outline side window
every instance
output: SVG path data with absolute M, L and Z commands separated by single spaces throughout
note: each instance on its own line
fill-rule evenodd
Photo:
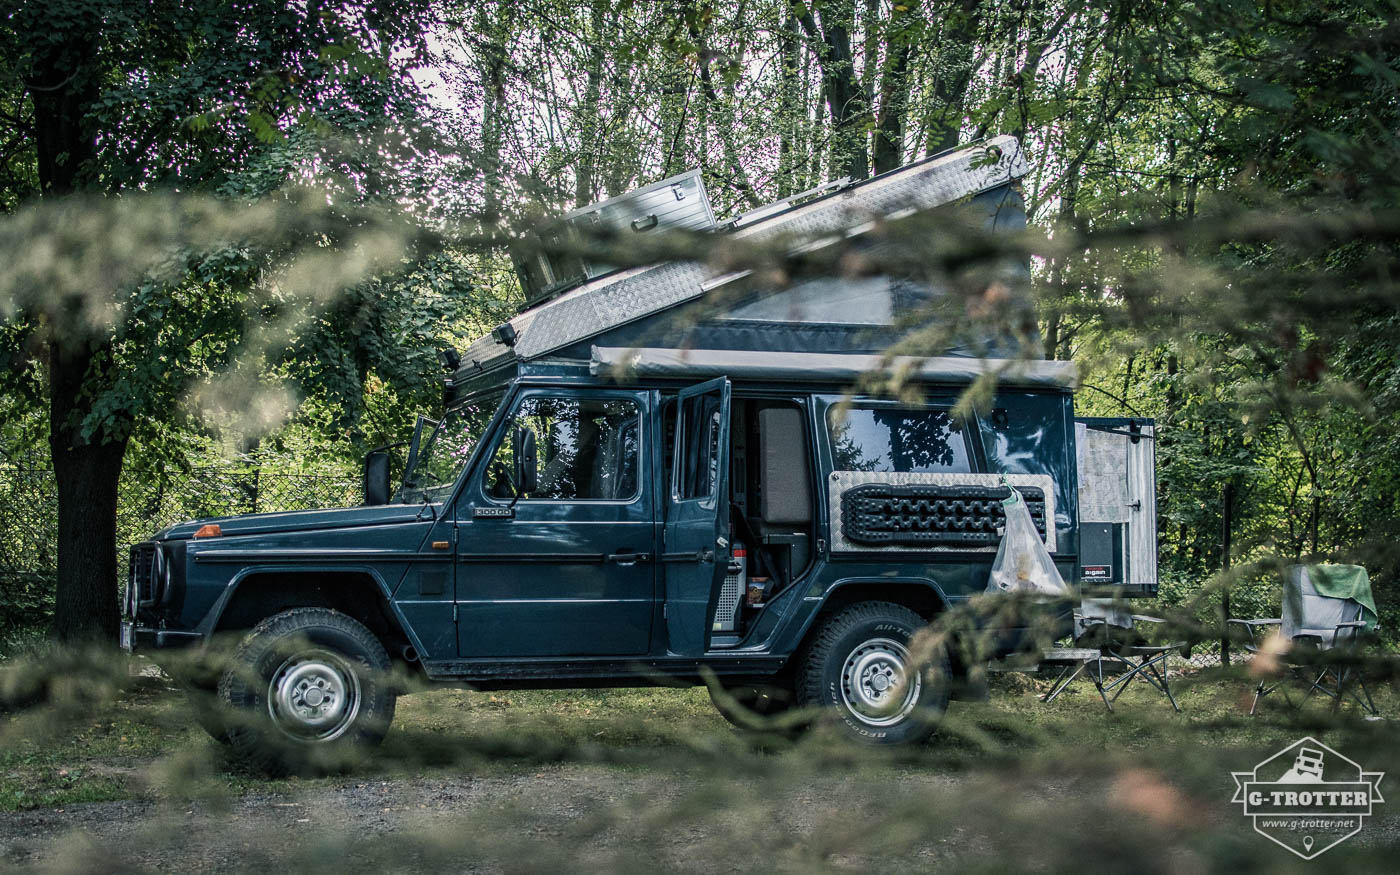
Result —
M 964 437 L 947 410 L 887 407 L 833 407 L 827 412 L 835 470 L 878 472 L 925 473 L 932 472 L 967 473 L 972 469 Z
M 583 501 L 596 500 L 630 500 L 638 496 L 640 475 L 640 411 L 633 401 L 622 399 L 593 399 L 573 397 L 530 396 L 520 403 L 502 442 L 497 446 L 487 473 L 486 490 L 495 499 L 509 500 L 515 497 L 513 449 L 510 436 L 518 428 L 527 428 L 536 434 L 538 487 L 523 500 Z
M 681 413 L 681 431 L 678 463 L 677 496 L 680 500 L 704 498 L 714 495 L 719 477 L 718 465 L 720 456 L 719 438 L 722 431 L 721 396 L 708 392 L 685 399 Z

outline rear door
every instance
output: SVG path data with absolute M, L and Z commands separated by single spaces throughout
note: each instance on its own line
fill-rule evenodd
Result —
M 680 391 L 675 406 L 674 456 L 667 500 L 663 555 L 665 610 L 669 652 L 676 655 L 699 655 L 707 648 L 718 592 L 727 568 L 730 541 L 729 486 L 729 449 L 731 390 L 728 378 L 719 378 Z
M 1155 423 L 1149 419 L 1105 418 L 1084 418 L 1075 418 L 1079 518 L 1080 578 L 1087 585 L 1122 585 L 1126 594 L 1156 595 L 1157 589 L 1157 540 L 1155 458 Z

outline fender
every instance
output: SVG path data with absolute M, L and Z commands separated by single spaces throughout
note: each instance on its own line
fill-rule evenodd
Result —
M 839 578 L 818 595 L 803 595 L 804 612 L 793 611 L 793 615 L 805 614 L 794 629 L 784 630 L 783 637 L 792 642 L 791 651 L 796 652 L 811 630 L 817 619 L 835 595 L 856 586 L 867 586 L 885 588 L 908 588 L 924 594 L 931 593 L 939 606 L 939 611 L 947 610 L 952 602 L 940 585 L 930 578 L 922 577 L 864 577 Z
M 416 650 L 420 653 L 424 652 L 422 643 L 412 626 L 406 620 L 392 596 L 392 591 L 380 572 L 371 565 L 322 563 L 316 564 L 266 564 L 243 567 L 231 578 L 206 615 L 196 627 L 196 631 L 207 642 L 212 636 L 227 608 L 243 582 L 254 575 L 272 575 L 287 577 L 310 574 L 353 575 L 363 575 L 372 580 L 380 595 L 388 605 L 394 620 Z M 399 553 L 399 562 L 404 559 Z

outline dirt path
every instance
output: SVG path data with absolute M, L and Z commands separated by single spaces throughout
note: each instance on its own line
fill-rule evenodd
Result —
M 325 864 L 380 836 L 406 836 L 410 845 L 439 828 L 449 831 L 460 821 L 483 808 L 520 807 L 531 814 L 531 829 L 561 828 L 590 811 L 635 791 L 630 781 L 607 769 L 570 766 L 510 776 L 417 779 L 361 780 L 281 794 L 252 793 L 227 802 L 173 804 L 139 800 L 77 805 L 57 810 L 42 810 L 0 815 L 0 858 L 12 865 L 60 869 L 117 868 L 206 872 L 257 870 L 284 871 L 286 861 L 302 857 L 309 848 L 325 847 Z
M 944 793 L 958 784 L 946 777 L 902 773 L 894 782 L 858 787 L 848 778 L 825 779 L 754 798 L 755 786 L 716 786 L 702 776 L 569 764 L 507 775 L 360 780 L 280 794 L 253 793 L 215 804 L 121 801 L 0 815 L 0 861 L 19 868 L 58 871 L 286 871 L 372 869 L 379 871 L 551 871 L 576 868 L 617 871 L 645 858 L 667 869 L 724 872 L 760 867 L 766 853 L 793 856 L 794 848 L 811 841 L 832 822 L 849 822 L 851 810 L 870 812 L 895 799 L 925 792 Z M 941 856 L 942 839 L 930 839 L 918 854 L 926 859 Z
M 1182 799 L 1150 774 L 1110 788 L 1090 779 L 1011 781 L 898 772 L 875 779 L 832 776 L 791 785 L 774 776 L 745 785 L 688 776 L 580 763 L 487 776 L 397 778 L 312 784 L 285 794 L 255 793 L 198 803 L 122 801 L 0 815 L 0 866 L 45 871 L 307 872 L 312 871 L 624 871 L 867 870 L 889 842 L 900 849 L 894 866 L 887 860 L 875 869 L 924 871 L 941 863 L 955 867 L 1025 844 L 1055 850 L 1054 831 L 1070 828 L 1082 831 L 1069 846 L 1081 850 L 1112 841 L 1072 812 L 1099 812 L 1102 801 L 1133 809 L 1145 828 L 1128 843 L 1130 851 L 1177 858 L 1166 870 L 1191 871 L 1195 862 L 1177 839 L 1186 827 L 1220 833 L 1252 854 L 1276 853 L 1225 803 Z M 1353 842 L 1357 849 L 1396 847 L 1400 818 L 1381 812 Z M 945 817 L 938 810 L 961 799 L 973 813 L 1001 805 L 1009 819 L 1003 823 Z M 911 837 L 899 831 L 920 820 L 920 812 L 928 812 L 928 833 Z M 1027 836 L 1019 818 L 1041 825 L 1047 837 Z

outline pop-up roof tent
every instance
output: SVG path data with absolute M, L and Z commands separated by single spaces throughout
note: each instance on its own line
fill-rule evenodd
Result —
M 861 235 L 879 221 L 899 219 L 958 203 L 989 230 L 1025 228 L 1024 204 L 1015 184 L 1029 169 L 1015 138 L 997 137 L 854 183 L 842 182 L 715 224 L 698 173 L 694 171 L 565 216 L 542 234 L 545 254 L 516 255 L 516 265 L 531 305 L 509 322 L 471 344 L 462 354 L 460 368 L 448 379 L 449 391 L 464 389 L 523 363 L 546 360 L 591 362 L 595 371 L 621 364 L 659 375 L 685 376 L 708 363 L 721 368 L 744 361 L 774 377 L 780 369 L 792 379 L 874 366 L 880 354 L 899 338 L 899 321 L 927 304 L 933 292 L 893 276 L 806 278 L 776 289 L 746 289 L 743 295 L 726 295 L 746 274 L 717 275 L 703 263 L 676 261 L 618 270 L 573 256 L 551 259 L 546 250 L 576 228 L 603 225 L 623 235 L 673 227 L 704 229 L 754 243 L 770 239 L 813 244 Z M 962 381 L 978 369 L 971 350 L 951 350 L 943 357 L 918 360 L 925 373 L 950 369 L 949 380 Z M 1065 385 L 1073 379 L 1062 363 L 1040 362 L 1019 365 L 1015 373 L 1030 383 Z M 1025 277 L 1029 267 L 1023 263 L 1010 267 Z

